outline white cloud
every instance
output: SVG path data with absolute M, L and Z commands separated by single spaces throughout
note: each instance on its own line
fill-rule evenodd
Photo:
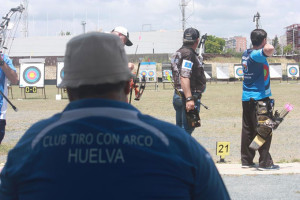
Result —
M 75 34 L 82 33 L 82 27 L 81 22 L 86 20 L 86 31 L 101 29 L 105 31 L 109 31 L 114 27 L 120 25 L 127 27 L 132 32 L 137 32 L 142 30 L 142 28 L 156 30 L 176 30 L 181 29 L 182 25 L 181 20 L 181 14 L 179 6 L 181 0 L 80 0 L 67 0 L 63 1 L 53 0 L 29 0 L 29 35 L 55 35 L 61 31 L 69 31 Z M 186 27 L 192 26 L 198 28 L 201 32 L 215 35 L 219 37 L 228 37 L 238 35 L 248 36 L 255 27 L 253 20 L 254 13 L 259 12 L 261 16 L 261 25 L 268 33 L 271 38 L 277 35 L 283 35 L 285 31 L 285 27 L 295 23 L 300 23 L 300 1 L 296 0 L 289 0 L 287 1 L 277 0 L 198 0 L 190 1 L 186 0 L 187 4 L 186 11 L 187 22 Z M 20 1 L 15 0 L 6 0 L 1 3 L 0 12 L 1 16 L 7 13 L 10 8 L 19 6 Z

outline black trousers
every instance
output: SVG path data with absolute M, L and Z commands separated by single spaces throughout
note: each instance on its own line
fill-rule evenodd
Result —
M 243 101 L 242 103 L 243 111 L 242 124 L 241 145 L 241 159 L 242 165 L 249 165 L 253 164 L 253 160 L 255 156 L 255 150 L 252 150 L 249 146 L 257 134 L 256 128 L 257 126 L 256 112 L 255 105 L 254 101 Z M 272 136 L 269 136 L 266 140 L 265 142 L 258 150 L 260 156 L 259 159 L 259 166 L 262 167 L 268 167 L 272 165 L 273 165 L 273 161 L 269 151 L 271 144 Z
M 5 133 L 6 120 L 2 119 L 0 121 L 0 145 L 4 137 Z

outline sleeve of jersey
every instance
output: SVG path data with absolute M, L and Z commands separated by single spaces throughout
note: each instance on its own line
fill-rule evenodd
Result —
M 18 187 L 19 175 L 22 173 L 26 173 L 28 172 L 23 170 L 23 166 L 26 161 L 27 155 L 29 153 L 27 147 L 24 151 L 23 145 L 18 144 L 9 152 L 8 156 L 7 161 L 4 168 L 2 169 L 0 179 L 0 199 L 3 200 L 14 200 L 18 199 L 18 192 L 17 194 Z
M 11 59 L 6 55 L 4 55 L 3 59 L 6 64 L 13 70 L 16 71 L 16 70 Z
M 196 142 L 191 146 L 195 147 L 193 148 L 195 155 L 193 155 L 197 158 L 196 163 L 197 166 L 195 174 L 195 189 L 193 199 L 220 199 L 225 200 L 230 199 L 230 197 L 227 190 L 225 185 L 217 169 L 209 153 L 201 146 Z
M 267 56 L 264 54 L 263 49 L 258 49 L 260 50 L 253 50 L 250 55 L 251 59 L 255 61 L 256 62 L 261 63 L 265 63 L 266 61 Z
M 182 56 L 181 72 L 181 74 L 180 75 L 185 78 L 189 78 L 191 77 L 191 73 L 193 64 L 193 62 L 191 62 L 191 57 L 189 56 L 184 56 L 183 58 Z

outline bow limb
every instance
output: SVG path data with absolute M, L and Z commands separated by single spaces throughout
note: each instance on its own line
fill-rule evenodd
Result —
M 134 78 L 132 87 L 130 89 L 130 93 L 129 104 L 131 104 L 132 94 L 133 89 L 137 87 L 136 84 L 139 73 L 140 66 L 141 62 L 139 62 L 136 74 L 135 78 Z
M 134 100 L 139 101 L 144 91 L 146 86 L 146 82 L 145 75 L 143 75 L 142 82 L 140 84 L 138 91 L 138 93 L 136 93 L 136 96 Z

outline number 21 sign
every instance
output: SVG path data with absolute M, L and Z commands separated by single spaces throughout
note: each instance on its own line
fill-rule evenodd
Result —
M 216 147 L 216 155 L 218 155 L 222 158 L 220 159 L 224 159 L 226 155 L 229 155 L 230 153 L 230 142 L 217 142 Z

